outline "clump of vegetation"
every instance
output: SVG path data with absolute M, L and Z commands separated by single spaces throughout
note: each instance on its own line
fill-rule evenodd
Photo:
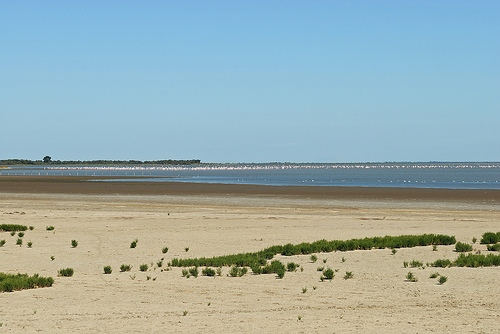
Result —
M 475 237 L 474 238 L 473 236 L 472 241 L 474 245 L 477 241 L 477 238 Z
M 240 267 L 232 266 L 229 272 L 229 275 L 232 277 L 241 277 L 245 275 L 248 271 L 249 270 L 245 267 Z
M 196 278 L 197 278 L 199 274 L 199 270 L 198 267 L 191 267 L 193 268 L 189 268 L 189 274 Z
M 342 257 L 341 261 L 344 263 L 346 261 L 345 257 Z
M 55 258 L 56 257 L 52 256 L 50 257 L 53 262 L 55 259 Z
M 131 266 L 127 264 L 122 264 L 120 267 L 120 271 L 123 272 L 130 271 L 132 267 L 133 266 Z
M 392 255 L 395 255 L 397 252 L 398 251 L 394 248 L 392 248 L 391 251 Z
M 11 234 L 9 235 L 14 236 L 16 232 L 14 231 L 13 231 L 9 233 Z
M 31 231 L 34 230 L 34 226 L 29 226 L 29 230 Z
M 186 316 L 188 313 L 189 312 L 185 310 L 184 312 L 183 310 L 183 316 Z
M 322 271 L 326 268 L 323 266 L 321 267 L 317 267 L 317 271 Z
M 17 245 L 21 246 L 23 242 L 23 239 L 19 238 L 18 238 L 16 242 L 16 246 Z
M 421 261 L 413 260 L 409 263 L 410 265 L 410 267 L 415 268 L 423 267 L 423 263 Z
M 26 231 L 28 226 L 16 224 L 0 224 L 0 232 L 11 232 Z
M 471 252 L 473 249 L 472 245 L 466 244 L 461 242 L 457 242 L 455 245 L 455 248 L 456 252 Z
M 447 260 L 438 260 L 431 264 L 432 266 L 437 267 L 457 266 L 458 267 L 481 267 L 496 266 L 500 266 L 500 255 L 488 254 L 489 255 L 475 254 L 470 253 L 466 255 L 461 253 L 457 259 L 453 261 Z
M 103 268 L 104 274 L 110 274 L 112 273 L 112 269 L 111 266 L 104 266 Z
M 407 261 L 403 261 L 403 265 L 405 269 L 406 268 L 408 267 L 408 262 Z
M 163 266 L 163 260 L 161 260 L 157 262 L 157 267 L 161 267 L 160 268 Z
M 76 240 L 72 240 L 71 243 L 72 248 L 76 248 L 78 245 L 78 241 Z
M 313 253 L 310 257 L 311 262 L 315 263 L 318 259 L 317 255 L 314 254 Z
M 487 247 L 487 250 L 490 251 L 500 251 L 500 243 L 495 243 L 497 244 L 489 245 L 488 243 Z
M 50 287 L 53 285 L 54 281 L 53 277 L 42 277 L 37 274 L 32 275 L 34 276 L 29 276 L 26 274 L 8 274 L 0 273 L 0 292 L 9 292 L 35 288 Z
M 242 267 L 250 267 L 255 264 L 263 266 L 277 254 L 281 253 L 286 256 L 304 254 L 312 254 L 311 261 L 317 260 L 317 256 L 313 253 L 339 251 L 368 250 L 374 248 L 397 248 L 421 246 L 425 246 L 433 244 L 440 245 L 448 245 L 456 243 L 455 237 L 451 236 L 428 234 L 422 235 L 404 235 L 396 237 L 389 236 L 359 239 L 353 239 L 345 241 L 337 240 L 329 241 L 325 240 L 321 240 L 311 243 L 303 243 L 295 245 L 289 244 L 283 246 L 279 245 L 269 247 L 259 252 L 220 256 L 209 258 L 201 258 L 181 259 L 175 258 L 171 260 L 171 265 L 180 267 L 199 266 L 208 266 L 212 267 L 236 265 Z
M 212 277 L 214 277 L 216 274 L 215 270 L 209 267 L 205 267 L 207 268 L 202 269 L 202 275 Z
M 53 226 L 46 226 L 46 230 L 48 231 L 52 231 L 56 228 Z
M 437 251 L 437 245 L 433 245 L 433 246 L 432 250 L 435 251 Z
M 135 240 L 131 242 L 130 247 L 131 248 L 136 248 L 138 241 L 138 239 L 135 239 Z
M 139 268 L 140 270 L 140 271 L 144 272 L 148 270 L 148 264 L 141 264 Z
M 189 251 L 189 247 L 186 247 L 185 250 L 185 252 L 188 252 Z
M 222 274 L 222 267 L 218 267 L 216 270 L 216 272 L 217 276 L 221 276 Z
M 484 233 L 480 242 L 482 244 L 494 244 L 500 241 L 500 232 L 495 233 L 491 232 L 487 232 L 485 233 Z
M 326 280 L 331 280 L 335 277 L 335 273 L 334 272 L 331 268 L 328 268 L 322 271 L 321 281 Z
M 445 276 L 440 276 L 438 280 L 438 281 L 440 285 L 444 284 L 447 280 L 447 277 Z
M 307 291 L 307 287 L 303 287 L 302 289 L 302 293 L 306 293 Z
M 346 279 L 344 280 L 350 279 L 354 277 L 353 273 L 349 271 L 346 271 L 346 273 L 343 278 Z
M 73 276 L 74 272 L 75 271 L 71 268 L 66 268 L 64 269 L 60 269 L 58 272 L 58 276 L 70 277 Z
M 27 247 L 30 248 L 31 248 L 33 243 L 30 241 L 27 243 Z
M 418 280 L 418 279 L 414 274 L 413 272 L 409 271 L 406 276 L 406 279 L 410 282 L 417 282 Z
M 188 269 L 182 269 L 182 276 L 188 278 L 191 276 Z
M 164 247 L 162 250 L 163 255 L 164 254 L 168 252 L 169 248 L 168 247 Z
M 19 239 L 20 238 L 24 237 L 25 233 L 23 232 L 19 232 L 18 235 Z
M 0 240 L 0 247 L 3 247 L 5 245 L 6 241 L 7 240 Z
M 258 275 L 262 274 L 262 268 L 259 264 L 255 263 L 256 264 L 252 264 L 250 267 L 253 273 L 253 274 Z

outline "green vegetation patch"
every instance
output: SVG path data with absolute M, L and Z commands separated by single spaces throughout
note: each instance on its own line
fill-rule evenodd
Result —
M 480 242 L 482 244 L 495 244 L 499 242 L 500 240 L 500 232 L 495 233 L 491 232 L 488 232 L 484 233 Z
M 28 227 L 24 225 L 12 224 L 0 224 L 0 232 L 12 232 L 25 231 L 29 228 Z
M 439 235 L 431 234 L 424 234 L 422 235 L 414 235 L 390 236 L 359 239 L 353 239 L 345 241 L 339 240 L 328 241 L 323 239 L 312 243 L 303 243 L 295 245 L 291 244 L 273 246 L 257 252 L 251 253 L 243 253 L 206 258 L 181 259 L 177 258 L 172 259 L 170 265 L 175 267 L 206 266 L 210 267 L 229 266 L 234 266 L 242 267 L 244 266 L 255 267 L 256 264 L 262 266 L 266 265 L 268 260 L 273 259 L 274 255 L 281 254 L 287 256 L 325 252 L 363 250 L 391 248 L 406 248 L 418 246 L 439 245 L 448 245 L 455 244 L 456 240 L 454 236 Z
M 42 277 L 37 274 L 32 275 L 34 276 L 29 276 L 26 274 L 8 274 L 0 273 L 0 292 L 8 292 L 17 291 L 25 289 L 31 289 L 41 287 L 51 287 L 55 280 L 51 277 Z
M 458 242 L 455 244 L 455 248 L 456 252 L 471 252 L 473 249 L 472 245 L 460 242 Z
M 430 264 L 431 266 L 436 267 L 446 267 L 450 266 L 461 267 L 479 267 L 500 266 L 500 255 L 488 254 L 489 255 L 475 254 L 469 253 L 468 255 L 460 254 L 456 260 L 452 261 L 446 259 L 442 260 L 438 260 Z
M 487 250 L 490 251 L 500 251 L 500 243 L 498 243 L 491 245 L 487 245 Z M 1 243 L 0 241 L 0 245 L 1 247 Z

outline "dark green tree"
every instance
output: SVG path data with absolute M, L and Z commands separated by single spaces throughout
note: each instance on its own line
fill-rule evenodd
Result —
M 50 156 L 46 156 L 43 158 L 43 162 L 46 163 L 50 163 L 51 161 L 51 157 Z

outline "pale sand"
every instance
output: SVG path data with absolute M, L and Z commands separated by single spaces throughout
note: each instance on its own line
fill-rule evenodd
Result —
M 0 185 L 0 223 L 31 225 L 36 229 L 26 232 L 23 247 L 15 246 L 16 237 L 4 232 L 0 234 L 8 242 L 0 250 L 0 272 L 38 274 L 56 278 L 53 287 L 0 294 L 0 332 L 87 333 L 103 332 L 112 333 L 180 333 L 217 332 L 339 333 L 346 332 L 400 333 L 434 332 L 487 333 L 499 332 L 500 319 L 499 280 L 500 268 L 437 268 L 411 269 L 403 267 L 403 261 L 419 260 L 425 263 L 441 258 L 455 259 L 454 246 L 420 247 L 399 250 L 394 256 L 389 249 L 318 254 L 319 261 L 313 264 L 307 255 L 277 258 L 287 262 L 296 261 L 304 268 L 279 279 L 274 275 L 246 275 L 241 278 L 226 277 L 229 268 L 224 268 L 222 277 L 183 278 L 179 267 L 162 273 L 155 263 L 165 256 L 165 264 L 173 257 L 199 257 L 257 251 L 270 245 L 389 235 L 436 233 L 455 235 L 458 241 L 471 243 L 472 237 L 480 238 L 487 231 L 500 231 L 498 202 L 370 198 L 350 199 L 293 195 L 276 196 L 248 193 L 228 194 L 140 195 L 29 193 L 10 190 Z M 333 282 L 320 282 L 319 265 L 339 269 Z M 448 277 L 448 282 L 440 286 L 429 275 L 436 271 Z M 57 269 L 74 267 L 74 277 L 57 277 Z M 156 268 L 145 273 L 139 271 L 139 264 L 154 263 Z M 415 284 L 404 280 L 410 269 L 420 279 Z M 132 272 L 120 273 L 119 266 L 124 263 L 133 265 Z M 104 265 L 112 265 L 112 275 L 103 275 Z M 478 240 L 473 249 L 488 253 Z M 342 279 L 346 271 L 353 271 L 354 279 Z M 131 249 L 130 244 L 135 238 L 139 239 L 137 248 Z M 72 239 L 78 240 L 79 246 L 73 249 L 70 244 Z M 160 252 L 164 246 L 170 247 L 167 255 Z M 53 232 L 45 231 L 48 225 L 56 226 Z M 26 246 L 28 241 L 34 242 L 31 249 Z

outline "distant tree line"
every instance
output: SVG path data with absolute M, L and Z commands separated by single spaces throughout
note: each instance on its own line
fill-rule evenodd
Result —
M 65 161 L 58 160 L 54 160 L 49 156 L 45 156 L 42 160 L 12 159 L 0 160 L 0 165 L 187 165 L 200 164 L 201 160 L 196 159 L 188 160 L 174 160 L 170 159 L 166 160 L 153 160 L 149 161 L 131 160 L 63 160 Z

